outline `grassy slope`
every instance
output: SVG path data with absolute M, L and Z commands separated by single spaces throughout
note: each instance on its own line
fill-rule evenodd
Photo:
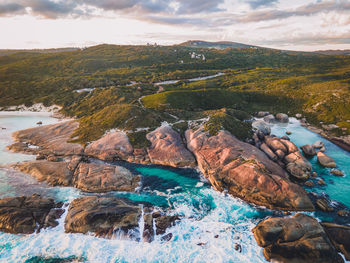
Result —
M 218 128 L 224 127 L 242 138 L 249 128 L 241 118 L 241 111 L 251 114 L 259 110 L 280 111 L 293 113 L 302 112 L 316 125 L 320 122 L 335 123 L 342 127 L 349 128 L 350 112 L 350 56 L 330 56 L 301 53 L 287 53 L 275 50 L 246 48 L 218 50 L 202 48 L 192 48 L 179 46 L 165 47 L 126 46 L 101 45 L 82 50 L 53 53 L 32 53 L 26 52 L 0 56 L 0 107 L 24 104 L 29 105 L 43 101 L 44 105 L 58 104 L 63 106 L 63 111 L 66 115 L 79 117 L 81 125 L 77 131 L 75 140 L 83 143 L 99 138 L 107 129 L 118 128 L 134 131 L 138 128 L 149 127 L 153 129 L 163 121 L 176 122 L 168 113 L 174 114 L 185 120 L 210 116 L 211 120 L 206 127 L 214 134 Z M 215 74 L 219 72 L 225 72 L 224 76 L 209 80 L 193 82 L 184 81 L 171 85 L 164 86 L 164 92 L 157 93 L 158 88 L 151 83 L 172 79 L 184 79 Z M 191 58 L 192 51 L 206 56 L 206 61 Z M 144 145 L 137 134 L 130 135 L 136 145 Z M 85 88 L 97 88 L 92 92 L 77 93 L 73 91 Z M 143 101 L 145 109 L 139 104 L 138 99 L 144 95 Z M 137 81 L 138 85 L 130 86 L 126 85 L 131 81 Z

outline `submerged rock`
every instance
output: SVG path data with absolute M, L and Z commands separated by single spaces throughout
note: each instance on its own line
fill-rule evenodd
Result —
M 80 163 L 77 168 L 74 175 L 74 186 L 77 188 L 87 192 L 95 192 L 124 191 L 134 191 L 137 186 L 140 179 L 138 176 L 134 176 L 129 170 L 123 167 L 103 164 L 87 163 Z
M 196 156 L 199 167 L 202 172 L 216 189 L 220 191 L 227 189 L 229 193 L 250 202 L 270 208 L 286 209 L 291 210 L 313 210 L 314 208 L 304 189 L 288 180 L 288 176 L 281 167 L 272 161 L 261 151 L 257 148 L 249 144 L 240 141 L 226 131 L 221 131 L 215 136 L 209 137 L 201 128 L 196 131 L 192 130 L 186 130 L 186 136 L 188 144 L 188 149 L 192 151 Z
M 322 152 L 318 152 L 317 154 L 318 162 L 323 166 L 329 168 L 335 168 L 337 166 L 334 160 L 333 159 Z
M 77 127 L 78 129 L 79 123 L 75 121 L 68 121 L 66 122 L 60 122 L 56 124 L 42 126 L 18 131 L 13 133 L 13 137 L 17 142 L 28 143 L 27 151 L 31 151 L 35 153 L 41 152 L 45 152 L 47 155 L 52 154 L 62 156 L 75 155 L 79 155 L 83 154 L 83 146 L 79 144 L 75 143 L 71 143 L 67 142 L 71 139 L 71 136 Z M 16 151 L 24 151 L 19 147 L 10 146 L 9 149 Z M 39 146 L 39 149 L 31 148 L 28 146 L 32 145 Z
M 299 213 L 291 217 L 280 218 L 272 217 L 260 222 L 252 231 L 259 246 L 263 247 L 263 254 L 268 261 L 287 262 L 310 263 L 308 262 L 327 263 L 338 263 L 344 262 L 332 244 L 323 228 L 316 219 L 304 214 Z
M 15 234 L 30 234 L 40 230 L 41 228 L 54 227 L 58 225 L 57 219 L 63 214 L 63 210 L 59 208 L 63 205 L 60 203 L 56 203 L 52 198 L 44 198 L 38 195 L 31 196 L 11 197 L 0 199 L 0 231 Z
M 87 146 L 85 150 L 85 154 L 99 159 L 108 161 L 119 160 L 127 160 L 133 153 L 133 148 L 129 141 L 127 136 L 124 132 L 118 131 L 108 133 L 104 136 L 98 140 L 93 142 Z
M 146 138 L 150 141 L 152 145 L 147 149 L 149 157 L 151 162 L 155 164 L 167 165 L 177 167 L 184 167 L 188 166 L 195 167 L 196 163 L 195 159 L 191 152 L 186 149 L 179 134 L 175 131 L 169 126 L 161 126 L 152 132 L 147 134 Z
M 330 173 L 336 176 L 344 176 L 344 173 L 342 171 L 338 170 L 331 170 Z

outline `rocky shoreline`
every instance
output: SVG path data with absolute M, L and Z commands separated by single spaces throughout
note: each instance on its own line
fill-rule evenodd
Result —
M 39 180 L 54 186 L 72 186 L 89 193 L 106 193 L 112 191 L 136 192 L 141 178 L 125 168 L 112 163 L 116 161 L 122 161 L 145 164 L 155 164 L 176 167 L 198 167 L 202 173 L 216 190 L 226 192 L 247 202 L 277 210 L 294 211 L 311 211 L 320 210 L 320 200 L 311 197 L 302 187 L 313 177 L 312 166 L 303 155 L 299 148 L 286 137 L 282 138 L 270 135 L 269 127 L 262 122 L 253 124 L 256 130 L 252 139 L 248 142 L 242 142 L 226 131 L 220 131 L 217 135 L 211 136 L 201 126 L 186 130 L 184 138 L 170 126 L 164 125 L 146 135 L 151 145 L 146 148 L 133 148 L 124 132 L 120 131 L 111 131 L 98 140 L 91 143 L 85 147 L 71 142 L 71 136 L 78 125 L 75 120 L 15 132 L 13 136 L 16 142 L 8 147 L 11 151 L 37 155 L 36 161 L 13 164 L 11 168 L 27 173 Z M 93 233 L 102 237 L 110 237 L 117 233 L 139 240 L 152 241 L 155 235 L 164 235 L 167 228 L 172 226 L 180 218 L 176 216 L 168 216 L 156 211 L 151 207 L 141 211 L 140 207 L 125 200 L 109 197 L 89 196 L 74 200 L 70 205 L 65 221 L 65 232 Z M 307 232 L 319 228 L 320 238 L 312 241 L 314 248 L 304 251 L 309 245 L 308 241 L 298 243 L 296 247 L 307 254 L 300 253 L 301 261 L 314 257 L 330 261 L 323 262 L 342 262 L 336 251 L 341 251 L 346 257 L 350 251 L 349 244 L 339 239 L 327 237 L 331 235 L 325 226 L 314 223 L 313 218 L 305 219 L 302 213 L 290 222 L 289 217 L 276 219 L 277 225 L 298 225 Z M 282 247 L 280 240 L 282 229 L 277 235 L 270 222 L 265 234 L 259 234 L 258 226 L 264 225 L 262 221 L 253 231 L 259 245 L 264 246 L 264 255 L 267 260 L 279 259 L 283 262 L 293 262 L 292 253 L 300 251 L 291 249 L 291 244 Z M 271 116 L 267 114 L 265 122 L 288 122 L 288 116 L 281 114 Z M 271 237 L 270 230 L 276 236 L 275 240 L 265 243 L 264 236 Z M 136 233 L 141 219 L 144 225 L 143 233 Z M 336 231 L 348 233 L 348 229 L 337 225 Z M 162 237 L 166 240 L 171 240 L 171 232 Z M 313 221 L 304 226 L 300 221 Z M 307 146 L 303 151 L 314 153 Z M 319 249 L 326 242 L 328 247 Z M 14 233 L 22 233 L 15 230 L 8 230 Z M 287 233 L 295 230 L 283 229 Z M 295 242 L 299 238 L 293 236 Z

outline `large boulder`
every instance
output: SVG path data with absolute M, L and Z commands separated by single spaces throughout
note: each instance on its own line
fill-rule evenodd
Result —
M 331 241 L 338 251 L 342 253 L 345 256 L 346 260 L 350 261 L 350 228 L 349 226 L 339 225 L 338 224 L 323 222 L 325 223 L 321 223 Z
M 52 162 L 44 160 L 37 161 L 31 161 L 19 163 L 12 166 L 13 168 L 29 174 L 35 178 L 39 181 L 44 181 L 53 186 L 71 186 L 73 178 L 73 174 L 74 170 L 69 169 L 69 164 L 71 163 L 65 162 Z
M 60 203 L 56 203 L 52 198 L 44 198 L 38 195 L 34 195 L 32 196 L 10 197 L 0 199 L 0 231 L 15 234 L 29 234 L 40 231 L 41 228 L 54 227 L 58 225 L 57 219 L 65 212 L 59 208 L 63 205 Z
M 339 263 L 344 262 L 332 244 L 324 230 L 317 220 L 305 214 L 299 213 L 291 217 L 280 218 L 274 217 L 269 218 L 259 223 L 252 231 L 259 246 L 263 247 L 263 254 L 268 261 L 285 262 L 290 262 L 307 263 L 311 262 L 324 263 Z
M 269 135 L 271 133 L 271 129 L 269 125 L 264 121 L 261 120 L 257 120 L 252 123 L 252 127 L 257 130 L 262 132 L 265 135 Z
M 88 197 L 84 197 L 76 199 L 71 203 L 65 221 L 65 231 L 73 233 L 86 233 L 90 232 L 100 234 L 105 233 L 105 235 L 116 230 L 120 230 L 126 233 L 131 230 L 137 227 L 141 213 L 141 208 L 137 206 L 131 205 L 122 200 L 111 197 L 103 197 L 92 196 Z
M 121 191 L 134 191 L 137 186 L 138 188 L 139 177 L 134 175 L 127 169 L 123 167 L 111 165 L 91 163 L 80 163 L 75 171 L 73 183 L 75 187 L 84 191 L 89 192 L 93 192 L 98 193 L 98 192 Z
M 317 155 L 318 162 L 323 166 L 329 168 L 335 168 L 337 166 L 334 160 L 333 159 L 322 152 L 318 152 Z
M 133 148 L 129 141 L 128 136 L 124 133 L 126 132 L 118 131 L 108 133 L 98 140 L 93 142 L 87 146 L 85 150 L 85 154 L 89 156 L 108 161 L 119 160 L 127 160 L 133 153 Z
M 273 117 L 275 116 L 271 114 L 266 116 L 262 119 L 266 122 L 269 123 L 275 123 L 276 121 L 275 117 Z
M 27 149 L 32 145 L 38 146 L 38 149 L 33 148 L 33 152 L 43 152 L 46 154 L 51 154 L 63 156 L 76 155 L 82 155 L 84 150 L 82 145 L 75 143 L 68 143 L 75 129 L 78 128 L 79 124 L 77 121 L 68 121 L 66 122 L 60 122 L 56 124 L 49 125 L 32 128 L 15 132 L 13 134 L 14 139 L 18 142 L 27 143 Z
M 317 154 L 316 153 L 316 152 L 313 146 L 308 144 L 307 145 L 303 145 L 301 148 L 305 156 L 310 157 L 311 157 Z
M 288 123 L 289 122 L 289 118 L 287 114 L 281 113 L 276 114 L 276 117 L 275 117 L 277 121 L 284 123 Z
M 168 125 L 164 125 L 151 132 L 147 134 L 146 138 L 150 141 L 152 145 L 147 149 L 149 157 L 151 162 L 155 164 L 167 165 L 177 167 L 184 167 L 188 166 L 195 167 L 196 163 L 195 159 L 191 152 L 188 151 L 182 141 L 181 136 Z
M 271 160 L 261 151 L 257 148 L 249 144 L 240 141 L 236 138 L 226 131 L 220 131 L 218 135 L 209 137 L 202 129 L 195 130 L 186 130 L 186 137 L 188 144 L 188 149 L 195 153 L 199 168 L 217 190 L 222 191 L 226 189 L 233 195 L 253 203 L 271 208 L 290 210 L 313 210 L 314 208 L 304 189 L 297 185 L 289 181 L 288 176 L 282 168 Z

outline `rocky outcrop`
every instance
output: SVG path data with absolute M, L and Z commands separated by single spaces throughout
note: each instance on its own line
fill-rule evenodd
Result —
M 186 149 L 179 134 L 170 127 L 166 125 L 158 128 L 152 132 L 147 134 L 146 138 L 150 141 L 152 145 L 147 149 L 150 160 L 152 163 L 177 167 L 188 167 L 186 166 L 195 167 L 196 163 L 195 159 L 191 152 Z
M 49 125 L 32 128 L 15 132 L 13 135 L 14 138 L 17 142 L 24 143 L 19 147 L 10 146 L 9 149 L 16 151 L 23 151 L 24 145 L 27 145 L 27 151 L 30 151 L 34 153 L 43 153 L 47 155 L 52 154 L 62 156 L 77 155 L 81 155 L 84 149 L 82 145 L 75 143 L 71 143 L 67 142 L 71 139 L 71 136 L 76 128 L 79 126 L 79 123 L 75 121 L 68 121 L 66 122 L 60 122 L 56 124 Z M 32 147 L 30 145 L 38 146 L 38 148 Z
M 348 262 L 350 259 L 350 227 L 348 226 L 347 226 L 323 222 L 325 223 L 321 223 L 331 241 L 337 250 L 343 254 Z
M 98 193 L 98 192 L 121 191 L 135 191 L 135 188 L 138 187 L 138 183 L 141 179 L 137 176 L 134 176 L 129 170 L 123 167 L 103 164 L 87 163 L 80 163 L 75 171 L 73 182 L 73 185 L 77 188 L 87 192 L 93 192 Z
M 117 232 L 121 233 L 131 238 L 138 240 L 142 237 L 144 241 L 150 242 L 154 239 L 154 235 L 161 235 L 166 233 L 166 229 L 174 225 L 179 220 L 179 216 L 167 216 L 157 212 L 146 213 L 143 215 L 141 207 L 130 203 L 125 200 L 119 199 L 112 197 L 103 197 L 92 196 L 75 199 L 72 203 L 71 202 L 65 222 L 65 231 L 72 233 L 94 233 L 98 236 L 103 237 L 110 237 Z M 140 224 L 143 224 L 143 233 L 140 233 Z M 170 232 L 165 238 L 171 238 Z
M 199 167 L 202 172 L 216 189 L 220 191 L 227 189 L 229 193 L 250 202 L 272 208 L 291 210 L 313 210 L 314 208 L 304 189 L 288 180 L 288 176 L 281 167 L 272 161 L 261 151 L 257 148 L 249 144 L 240 141 L 226 131 L 220 131 L 218 135 L 209 137 L 201 128 L 196 131 L 192 130 L 186 130 L 187 148 L 193 152 L 196 157 Z
M 30 234 L 43 228 L 50 227 L 54 227 L 58 225 L 57 219 L 65 212 L 59 208 L 63 205 L 60 203 L 56 203 L 53 199 L 40 197 L 39 195 L 32 195 L 34 196 L 11 197 L 0 199 L 0 231 L 15 234 Z
M 71 186 L 73 177 L 73 171 L 68 168 L 69 164 L 68 162 L 52 162 L 44 160 L 37 161 L 31 161 L 19 163 L 12 166 L 13 168 L 29 174 L 35 178 L 39 181 L 44 181 L 53 186 Z
M 128 137 L 124 132 L 120 131 L 113 131 L 115 132 L 110 132 L 98 140 L 93 142 L 87 146 L 85 150 L 85 154 L 89 156 L 108 161 L 119 160 L 126 160 L 133 155 L 133 148 L 129 141 Z
M 317 220 L 307 215 L 299 213 L 291 217 L 279 218 L 274 217 L 269 218 L 259 223 L 252 231 L 259 246 L 263 247 L 263 254 L 268 261 L 307 263 L 311 262 L 324 263 L 339 263 L 344 262 L 332 244 L 324 230 Z
M 273 136 L 259 136 L 259 132 L 253 136 L 256 147 L 260 148 L 270 159 L 286 169 L 290 174 L 294 178 L 300 180 L 306 180 L 310 177 L 312 168 L 311 164 L 307 160 L 301 153 L 299 149 L 295 144 L 288 140 Z
M 310 157 L 311 157 L 315 155 L 316 155 L 316 151 L 315 151 L 314 147 L 308 144 L 307 145 L 303 145 L 301 148 L 305 156 Z
M 329 168 L 335 168 L 337 166 L 334 160 L 333 159 L 322 152 L 318 152 L 317 155 L 318 162 L 323 166 Z

